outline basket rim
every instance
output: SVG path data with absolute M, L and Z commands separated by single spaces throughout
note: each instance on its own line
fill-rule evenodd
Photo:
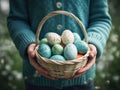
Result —
M 87 44 L 88 43 L 88 39 L 86 29 L 81 20 L 76 16 L 74 14 L 67 11 L 61 10 L 56 10 L 58 11 L 53 11 L 49 13 L 44 17 L 43 18 L 39 24 L 38 25 L 36 33 L 36 42 L 34 43 L 39 44 L 39 38 L 41 30 L 44 24 L 48 19 L 52 17 L 60 14 L 68 16 L 73 18 L 73 20 L 74 18 L 76 22 L 77 22 L 81 29 L 79 30 L 82 30 L 84 36 L 84 40 Z

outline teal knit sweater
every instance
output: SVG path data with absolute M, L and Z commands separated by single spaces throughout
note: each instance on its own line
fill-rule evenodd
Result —
M 29 44 L 35 42 L 35 38 L 36 30 L 40 21 L 41 21 L 44 16 L 53 11 L 60 10 L 64 10 L 72 13 L 78 17 L 81 20 L 85 27 L 87 32 L 88 38 L 88 42 L 95 45 L 96 46 L 98 51 L 97 56 L 98 59 L 102 54 L 111 29 L 111 19 L 109 15 L 108 10 L 107 0 L 33 0 L 10 0 L 10 12 L 7 20 L 8 22 L 8 28 L 10 35 L 18 50 L 23 60 L 23 75 L 26 82 L 33 85 L 38 86 L 47 86 L 61 88 L 66 86 L 70 86 L 83 84 L 87 82 L 95 77 L 95 65 L 93 65 L 89 71 L 88 71 L 83 75 L 81 77 L 70 80 L 65 80 L 61 79 L 57 80 L 51 80 L 43 76 L 37 77 L 34 76 L 35 70 L 30 64 L 28 58 L 26 51 Z M 82 31 L 81 31 L 79 26 L 75 21 L 75 20 L 70 18 L 70 17 L 63 15 L 58 15 L 49 19 L 44 25 L 40 34 L 40 39 L 48 32 L 55 32 L 61 35 L 64 29 L 69 29 L 74 32 L 76 32 L 80 35 L 83 40 L 84 37 Z

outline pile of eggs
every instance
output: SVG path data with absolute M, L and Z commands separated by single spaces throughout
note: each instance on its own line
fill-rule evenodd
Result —
M 86 54 L 88 50 L 88 46 L 85 42 L 81 40 L 80 36 L 77 33 L 73 32 L 69 31 L 71 30 L 64 30 L 61 36 L 59 34 L 52 32 L 47 33 L 40 41 L 40 45 L 38 51 L 38 52 L 42 57 L 49 58 L 49 59 L 62 61 L 67 60 L 71 60 L 76 59 L 81 57 L 85 54 Z

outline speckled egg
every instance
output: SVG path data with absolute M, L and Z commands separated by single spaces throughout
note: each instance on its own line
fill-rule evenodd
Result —
M 78 51 L 77 50 L 76 46 L 74 44 L 70 43 L 69 45 L 68 43 L 64 49 L 64 57 L 68 60 L 72 60 L 76 58 L 77 56 Z
M 49 44 L 52 45 L 61 43 L 61 36 L 56 33 L 52 32 L 50 32 L 49 34 L 48 32 L 47 39 Z
M 39 47 L 38 52 L 41 56 L 48 58 L 51 57 L 51 47 L 50 49 L 49 45 L 45 44 L 41 44 Z
M 69 30 L 64 30 L 61 36 L 61 38 L 64 45 L 65 43 L 65 45 L 69 43 L 73 43 L 74 41 L 74 37 L 73 33 Z
M 58 55 L 62 54 L 63 50 L 63 48 L 60 44 L 56 44 L 52 47 L 52 51 L 53 55 Z
M 83 54 L 87 53 L 87 52 L 89 48 L 86 42 L 83 41 L 79 41 L 75 43 L 75 45 L 77 48 L 79 53 Z
M 60 61 L 65 61 L 65 58 L 61 55 L 54 55 L 50 57 L 50 59 Z
M 73 34 L 74 36 L 74 43 L 78 42 L 76 41 L 81 41 L 81 36 L 80 38 L 79 34 L 74 32 Z
M 47 38 L 44 38 L 40 40 L 40 44 L 47 44 L 48 43 Z

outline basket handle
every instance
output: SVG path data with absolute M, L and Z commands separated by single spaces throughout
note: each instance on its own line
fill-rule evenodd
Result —
M 84 26 L 81 21 L 80 21 L 78 17 L 77 17 L 73 14 L 69 12 L 60 10 L 56 11 L 53 11 L 51 12 L 42 19 L 38 26 L 36 34 L 36 44 L 40 43 L 39 42 L 39 38 L 40 32 L 44 23 L 45 23 L 47 19 L 51 18 L 51 17 L 59 14 L 63 14 L 67 16 L 69 16 L 73 18 L 74 18 L 81 28 L 82 31 L 84 35 L 85 41 L 87 44 L 88 42 L 86 30 Z

